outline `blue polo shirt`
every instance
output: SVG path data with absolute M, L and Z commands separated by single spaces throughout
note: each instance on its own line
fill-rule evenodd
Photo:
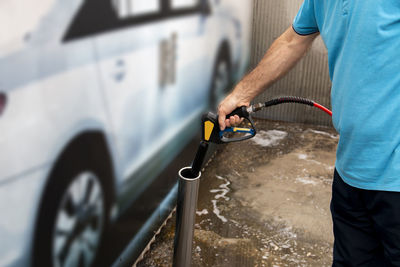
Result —
M 395 191 L 400 192 L 400 0 L 305 0 L 293 22 L 293 29 L 299 34 L 304 35 L 320 32 L 328 51 L 330 77 L 332 81 L 331 97 L 333 116 L 333 123 L 340 136 L 337 152 L 336 169 L 346 183 L 359 188 L 372 190 Z

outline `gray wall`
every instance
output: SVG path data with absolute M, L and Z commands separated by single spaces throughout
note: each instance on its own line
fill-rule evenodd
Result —
M 328 71 L 327 52 L 321 38 L 319 36 L 314 43 L 312 48 L 308 53 L 287 76 L 273 85 L 255 99 L 255 103 L 261 102 L 278 96 L 287 95 L 299 96 L 311 99 L 329 108 L 330 108 L 330 89 L 331 85 Z M 257 63 L 262 57 L 268 48 L 277 37 L 290 26 L 303 0 L 254 0 L 252 43 L 251 68 L 255 67 Z M 279 120 L 295 122 L 308 123 L 331 126 L 331 118 L 326 114 L 315 109 L 307 106 L 296 104 L 284 104 L 279 106 L 269 108 L 264 111 L 257 113 L 258 117 L 275 120 Z

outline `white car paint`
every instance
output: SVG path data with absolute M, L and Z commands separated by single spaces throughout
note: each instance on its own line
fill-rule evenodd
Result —
M 211 14 L 207 16 L 198 13 L 103 33 L 67 42 L 62 42 L 64 35 L 84 0 L 48 0 L 35 3 L 25 0 L 8 0 L 0 2 L 0 91 L 7 95 L 7 105 L 0 119 L 0 266 L 30 266 L 32 242 L 36 217 L 46 181 L 55 161 L 71 140 L 82 132 L 95 130 L 104 133 L 114 166 L 117 193 L 124 191 L 121 187 L 134 171 L 172 140 L 179 132 L 183 132 L 207 106 L 213 66 L 222 41 L 226 39 L 231 47 L 232 65 L 236 66 L 235 78 L 242 75 L 248 63 L 251 5 L 242 1 L 211 1 Z M 171 42 L 171 38 L 176 38 L 175 70 L 169 83 L 160 87 L 160 42 Z M 179 0 L 175 3 L 177 7 L 191 2 Z M 11 33 L 8 25 L 17 25 Z M 196 129 L 187 132 L 192 134 Z

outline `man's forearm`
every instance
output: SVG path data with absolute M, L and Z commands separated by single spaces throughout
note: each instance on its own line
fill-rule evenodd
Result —
M 241 104 L 248 104 L 256 96 L 261 93 L 264 89 L 268 87 L 287 73 L 303 56 L 311 46 L 312 43 L 318 34 L 315 34 L 307 36 L 301 36 L 294 32 L 293 28 L 289 28 L 277 39 L 273 43 L 257 66 L 237 84 L 232 94 Z
M 251 100 L 265 89 L 284 75 L 299 61 L 310 47 L 313 41 L 318 34 L 314 34 L 305 36 L 298 35 L 292 28 L 289 28 L 273 43 L 255 69 L 254 69 L 238 83 L 232 93 L 227 96 L 220 104 L 218 108 L 219 117 L 218 118 L 221 131 L 222 130 L 233 125 L 239 124 L 240 120 L 237 115 L 226 118 L 226 115 L 233 111 L 236 108 L 242 106 L 248 106 Z

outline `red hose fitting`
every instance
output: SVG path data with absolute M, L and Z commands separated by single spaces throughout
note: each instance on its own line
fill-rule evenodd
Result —
M 318 108 L 323 111 L 330 115 L 331 117 L 332 115 L 332 111 L 331 111 L 325 107 L 319 104 L 314 102 L 314 107 Z

